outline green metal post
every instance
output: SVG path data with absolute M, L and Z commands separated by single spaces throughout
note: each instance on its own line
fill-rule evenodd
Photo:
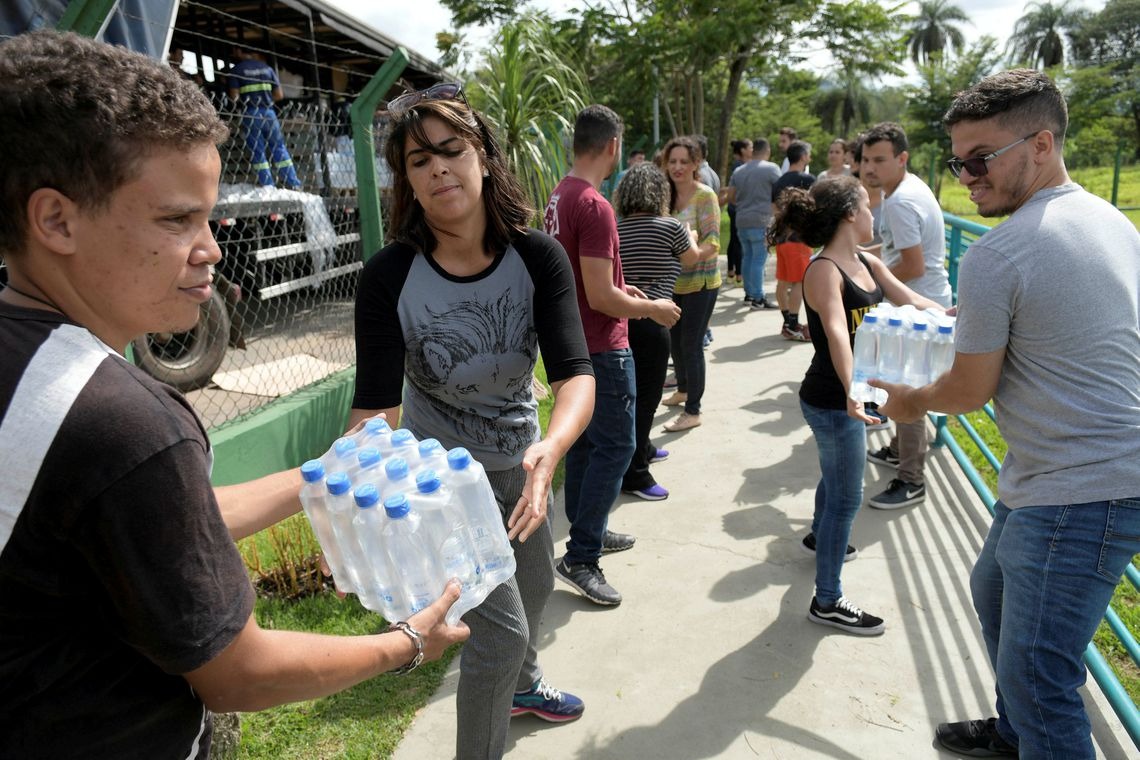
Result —
M 1115 157 L 1113 182 L 1111 196 L 1111 203 L 1114 207 L 1118 207 L 1118 194 L 1122 162 L 1122 158 L 1123 146 L 1118 146 Z
M 71 0 L 58 25 L 59 31 L 72 31 L 87 37 L 93 37 L 97 35 L 117 4 L 117 0 Z
M 383 242 L 383 226 L 379 190 L 376 180 L 376 160 L 373 126 L 376 109 L 390 88 L 408 64 L 408 52 L 402 47 L 397 47 L 391 56 L 364 88 L 350 108 L 355 156 L 357 188 L 363 256 L 366 260 L 379 250 Z

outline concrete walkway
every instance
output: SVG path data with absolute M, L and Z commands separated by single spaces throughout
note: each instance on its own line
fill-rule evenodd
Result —
M 624 495 L 611 513 L 611 528 L 638 536 L 634 549 L 602 558 L 607 578 L 625 597 L 619 608 L 596 607 L 557 580 L 545 614 L 539 655 L 549 683 L 583 697 L 587 711 L 578 722 L 554 726 L 527 715 L 513 720 L 508 747 L 509 757 L 544 759 L 836 758 L 841 760 L 950 758 L 932 745 L 936 723 L 991 715 L 993 678 L 970 602 L 968 576 L 990 518 L 946 451 L 933 449 L 927 467 L 928 496 L 924 505 L 889 513 L 864 507 L 855 521 L 852 540 L 860 555 L 843 569 L 844 592 L 857 604 L 887 621 L 884 636 L 861 639 L 805 620 L 813 590 L 814 560 L 803 552 L 799 541 L 809 529 L 819 471 L 815 445 L 798 406 L 797 390 L 813 353 L 810 345 L 781 340 L 779 311 L 751 312 L 741 306 L 742 290 L 722 291 L 715 312 L 701 427 L 674 435 L 658 433 L 674 413 L 662 407 L 653 441 L 672 455 L 653 467 L 656 478 L 672 492 L 668 501 L 646 502 Z M 418 717 L 394 757 L 401 760 L 453 757 L 458 657 L 438 693 Z M 1087 698 L 1102 758 L 1126 758 L 1130 745 L 1110 710 Z M 867 465 L 865 490 L 869 497 L 886 487 L 891 472 Z M 553 512 L 557 556 L 562 554 L 568 527 L 560 497 Z M 888 440 L 885 431 L 869 434 L 874 449 Z

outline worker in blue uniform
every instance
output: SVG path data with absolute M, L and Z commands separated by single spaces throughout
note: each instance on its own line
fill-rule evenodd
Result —
M 274 169 L 283 185 L 290 189 L 300 189 L 302 185 L 297 175 L 284 141 L 273 103 L 282 99 L 283 93 L 276 72 L 254 52 L 238 49 L 237 56 L 240 60 L 229 73 L 228 84 L 230 98 L 242 106 L 242 132 L 248 148 L 252 155 L 253 167 L 257 172 L 259 186 L 274 186 Z

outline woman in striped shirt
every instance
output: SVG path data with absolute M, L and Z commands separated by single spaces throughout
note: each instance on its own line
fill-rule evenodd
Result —
M 667 213 L 671 189 L 665 176 L 654 164 L 644 163 L 630 168 L 619 183 L 616 194 L 621 265 L 626 284 L 636 287 L 648 298 L 670 298 L 682 267 L 695 265 L 702 255 L 696 245 L 697 233 Z M 634 360 L 636 380 L 635 449 L 633 457 L 623 479 L 622 489 L 649 501 L 666 499 L 669 491 L 657 483 L 649 471 L 649 464 L 667 457 L 667 452 L 656 448 L 648 439 L 655 411 L 661 399 L 670 348 L 669 329 L 650 319 L 629 319 L 628 337 Z

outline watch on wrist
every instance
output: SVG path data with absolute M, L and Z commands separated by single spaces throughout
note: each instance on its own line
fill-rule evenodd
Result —
M 415 649 L 415 655 L 408 663 L 400 667 L 389 672 L 396 675 L 401 675 L 409 673 L 417 668 L 422 662 L 424 658 L 424 649 L 422 635 L 408 623 L 405 621 L 400 621 L 389 626 L 385 632 L 389 632 L 400 631 L 409 637 L 413 642 Z

